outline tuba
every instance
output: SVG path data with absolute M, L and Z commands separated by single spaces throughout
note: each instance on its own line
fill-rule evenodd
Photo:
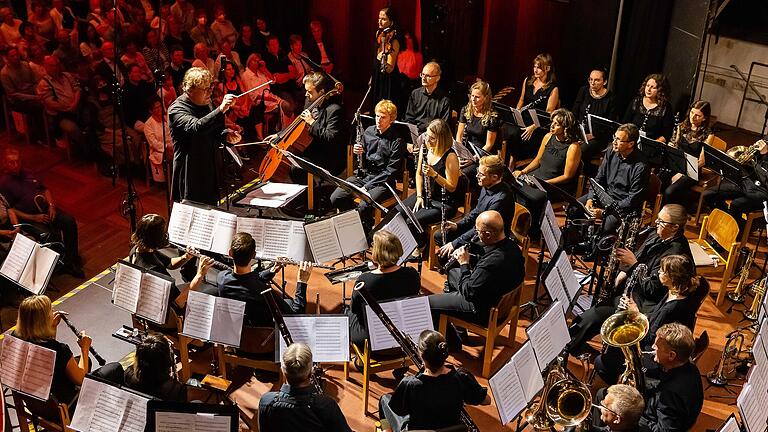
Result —
M 647 317 L 638 311 L 625 310 L 612 315 L 603 323 L 600 333 L 605 344 L 620 348 L 625 358 L 625 369 L 619 379 L 619 383 L 633 386 L 643 393 L 645 387 L 644 376 L 641 363 L 641 352 L 639 343 L 645 336 L 649 329 L 649 323 Z
M 583 383 L 574 378 L 562 364 L 564 359 L 559 358 L 550 370 L 544 387 L 541 392 L 541 396 L 536 406 L 528 412 L 526 420 L 536 431 L 550 431 L 555 424 L 565 427 L 577 426 L 590 414 L 592 398 L 589 388 Z

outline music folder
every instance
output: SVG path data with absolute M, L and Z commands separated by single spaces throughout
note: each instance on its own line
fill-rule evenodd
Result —
M 149 400 L 147 406 L 146 431 L 153 432 L 238 432 L 239 414 L 237 406 L 233 404 L 228 405 L 154 400 Z
M 245 311 L 245 302 L 228 298 L 215 296 L 195 291 L 190 291 L 187 302 L 182 334 L 198 339 L 234 347 L 239 347 L 240 343 Z
M 549 365 L 554 361 L 563 350 L 570 340 L 570 337 L 564 313 L 564 308 L 558 301 L 554 301 L 549 307 L 546 312 L 542 315 L 526 329 L 527 335 L 532 344 L 538 365 L 541 372 L 545 371 Z
M 85 432 L 100 432 L 104 431 L 127 432 L 144 432 L 147 419 L 147 404 L 153 397 L 88 374 L 83 381 L 79 394 L 77 406 L 74 413 L 70 427 L 76 431 Z
M 365 233 L 359 213 L 354 209 L 331 217 L 304 224 L 304 228 L 314 260 L 321 263 L 328 262 L 344 257 L 348 257 L 368 249 L 368 245 Z
M 22 234 L 18 234 L 15 238 L 8 254 L 0 269 L 0 274 L 33 294 L 41 294 L 47 286 L 60 255 L 51 249 L 44 247 Z
M 434 330 L 429 307 L 429 301 L 427 296 L 419 296 L 405 299 L 382 302 L 380 304 L 383 310 L 397 328 L 417 345 L 422 331 L 427 330 Z M 367 325 L 370 337 L 371 349 L 375 351 L 398 347 L 398 343 L 390 333 L 383 323 L 367 304 L 365 308 Z
M 373 232 L 379 231 L 380 229 L 384 229 L 395 235 L 400 241 L 403 249 L 403 253 L 398 260 L 397 264 L 400 265 L 406 261 L 417 247 L 418 243 L 415 238 L 408 224 L 402 214 L 397 211 L 389 211 L 379 224 L 374 228 Z
M 521 413 L 535 396 L 544 386 L 544 381 L 538 366 L 531 342 L 527 340 L 512 357 L 508 363 L 489 379 L 489 384 L 499 415 L 500 420 L 503 425 L 507 424 Z
M 40 400 L 48 400 L 50 394 L 56 356 L 56 352 L 52 350 L 23 340 L 8 334 L 2 340 L 2 353 L 0 357 L 0 380 L 5 386 Z
M 285 315 L 284 319 L 294 343 L 303 342 L 309 346 L 313 354 L 313 362 L 348 362 L 350 357 L 349 342 L 349 319 L 347 315 L 322 314 L 324 315 Z M 286 347 L 283 337 L 276 337 L 276 362 L 281 358 Z
M 602 117 L 593 114 L 589 114 L 587 120 L 589 134 L 600 139 L 612 139 L 613 135 L 621 123 Z
M 169 276 L 147 270 L 123 260 L 119 260 L 117 264 L 111 299 L 113 304 L 132 313 L 156 323 L 161 324 L 165 323 L 171 289 L 174 282 Z

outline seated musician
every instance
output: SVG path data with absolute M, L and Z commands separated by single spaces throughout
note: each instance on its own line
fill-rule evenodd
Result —
M 608 80 L 608 72 L 604 69 L 596 68 L 591 71 L 588 78 L 588 85 L 580 88 L 577 94 L 572 110 L 576 118 L 577 123 L 584 126 L 587 141 L 581 143 L 582 159 L 585 164 L 590 164 L 591 159 L 596 155 L 604 150 L 608 143 L 605 139 L 600 139 L 589 134 L 588 121 L 588 115 L 590 114 L 602 117 L 611 120 L 616 120 L 617 116 L 617 110 L 615 98 L 615 94 L 607 88 Z
M 639 420 L 643 412 L 645 406 L 645 402 L 642 395 L 636 388 L 629 385 L 619 384 L 609 386 L 599 406 L 599 423 L 605 426 L 596 426 L 594 420 L 589 430 L 599 432 L 632 432 L 637 431 Z
M 482 155 L 491 153 L 495 146 L 497 134 L 500 124 L 500 120 L 496 111 L 492 106 L 492 94 L 490 86 L 487 82 L 478 79 L 470 88 L 469 101 L 460 114 L 455 140 L 459 143 L 464 143 L 470 152 Z M 460 159 L 463 174 L 471 179 L 475 177 L 477 168 L 477 161 L 473 159 Z
M 743 179 L 723 179 L 718 186 L 706 190 L 703 194 L 703 201 L 711 208 L 719 208 L 732 215 L 739 225 L 740 229 L 743 229 L 745 222 L 743 215 L 763 208 L 763 201 L 768 200 L 768 145 L 765 140 L 760 140 L 753 144 L 757 151 L 753 159 L 745 163 L 745 165 L 753 164 L 754 171 L 752 175 Z M 726 205 L 726 200 L 731 200 L 730 205 Z
M 396 264 L 404 252 L 400 240 L 391 232 L 384 230 L 379 230 L 373 235 L 372 260 L 378 267 L 374 270 L 363 274 L 358 277 L 357 282 L 364 282 L 367 290 L 377 300 L 382 301 L 418 295 L 421 287 L 421 280 L 418 272 L 413 267 L 402 267 Z M 350 342 L 362 348 L 365 340 L 369 338 L 365 312 L 365 301 L 356 289 L 352 295 L 348 312 L 349 322 Z
M 462 219 L 457 222 L 446 221 L 445 228 L 446 244 L 442 244 L 442 235 L 441 230 L 437 230 L 434 235 L 436 243 L 440 248 L 437 255 L 444 260 L 448 259 L 455 249 L 469 243 L 476 233 L 474 227 L 477 217 L 483 212 L 489 210 L 495 210 L 500 213 L 504 221 L 505 232 L 509 233 L 511 222 L 515 212 L 515 196 L 510 187 L 503 179 L 506 168 L 501 158 L 495 155 L 481 157 L 477 171 L 477 181 L 481 189 L 477 203 L 473 206 L 470 212 L 466 213 Z
M 157 334 L 147 334 L 136 347 L 134 364 L 125 371 L 125 385 L 130 388 L 165 401 L 187 402 L 187 393 L 186 386 L 180 383 L 176 377 L 175 360 L 169 342 L 164 336 Z
M 312 353 L 309 347 L 302 343 L 293 343 L 282 354 L 281 369 L 287 383 L 282 385 L 279 391 L 264 393 L 259 402 L 259 412 L 258 416 L 259 428 L 260 432 L 280 432 L 284 431 L 301 432 L 332 431 L 352 432 L 338 404 L 330 397 L 324 394 L 315 394 L 311 381 L 313 368 Z
M 402 163 L 405 147 L 402 140 L 391 126 L 397 117 L 397 108 L 391 101 L 384 99 L 377 103 L 375 109 L 375 125 L 369 127 L 364 131 L 362 143 L 355 143 L 353 150 L 356 158 L 363 158 L 364 164 L 364 171 L 347 178 L 347 181 L 363 188 L 370 194 L 374 201 L 379 201 L 392 195 L 383 184 L 388 183 L 394 189 L 397 178 L 402 171 Z M 338 187 L 331 196 L 331 203 L 333 207 L 342 210 L 350 209 L 354 207 L 353 195 Z M 362 201 L 356 206 L 364 221 L 372 220 L 371 209 L 367 202 Z
M 379 416 L 388 420 L 393 432 L 399 432 L 405 430 L 434 430 L 462 424 L 460 414 L 464 404 L 479 405 L 490 405 L 490 398 L 486 387 L 481 386 L 470 372 L 462 368 L 458 369 L 445 363 L 449 355 L 445 337 L 437 331 L 425 330 L 419 335 L 418 352 L 425 366 L 424 370 L 413 376 L 406 376 L 397 386 L 393 394 L 384 394 L 379 401 Z
M 11 334 L 20 339 L 51 350 L 56 352 L 51 390 L 51 395 L 55 397 L 58 402 L 70 405 L 74 402 L 84 378 L 91 370 L 89 354 L 92 340 L 83 330 L 78 336 L 78 342 L 80 349 L 80 354 L 79 358 L 74 357 L 70 347 L 66 344 L 56 340 L 57 328 L 62 316 L 67 312 L 52 310 L 51 301 L 46 295 L 31 295 L 22 301 L 19 307 L 16 326 Z M 117 384 L 122 384 L 124 379 L 124 373 L 120 364 L 115 362 L 106 364 L 92 372 L 92 375 L 108 380 Z
M 636 148 L 639 137 L 638 128 L 632 124 L 625 124 L 618 127 L 613 138 L 612 148 L 608 149 L 595 177 L 595 181 L 603 187 L 611 198 L 615 200 L 615 209 L 623 218 L 629 215 L 635 215 L 641 213 L 644 196 L 644 189 L 648 183 L 650 171 Z M 605 218 L 603 234 L 615 233 L 621 222 L 618 216 L 611 213 L 605 214 L 606 203 L 599 203 L 594 191 L 590 189 L 590 193 L 578 199 L 598 218 Z
M 637 95 L 629 104 L 623 118 L 623 123 L 631 123 L 637 126 L 642 136 L 662 142 L 668 142 L 671 137 L 672 130 L 674 126 L 673 108 L 669 100 L 670 91 L 668 79 L 660 74 L 650 74 L 645 79 L 639 90 Z
M 491 308 L 496 306 L 501 298 L 509 292 L 518 289 L 524 278 L 524 258 L 517 243 L 505 234 L 503 219 L 498 211 L 489 210 L 480 214 L 475 221 L 475 227 L 481 246 L 471 245 L 455 250 L 452 255 L 460 265 L 460 268 L 450 270 L 448 275 L 449 293 L 430 295 L 429 299 L 434 325 L 438 328 L 440 315 L 445 314 L 480 324 L 486 324 Z M 452 350 L 460 348 L 461 341 L 455 329 L 451 326 L 446 335 Z M 479 259 L 470 266 L 470 248 L 479 249 Z
M 241 232 L 235 234 L 232 240 L 229 253 L 234 262 L 234 268 L 230 270 L 223 270 L 218 273 L 217 280 L 218 296 L 246 302 L 245 315 L 245 325 L 256 327 L 270 327 L 274 325 L 270 311 L 261 293 L 268 288 L 270 282 L 281 265 L 278 260 L 272 269 L 259 272 L 253 271 L 250 265 L 255 256 L 256 243 L 250 234 Z M 297 274 L 295 299 L 286 296 L 282 301 L 277 302 L 282 311 L 287 314 L 305 313 L 306 304 L 306 295 L 307 285 L 312 272 L 312 264 L 303 261 L 299 266 Z M 205 257 L 201 260 L 209 265 L 200 265 L 196 276 L 190 285 L 192 290 L 203 281 L 211 263 L 209 258 Z
M 532 175 L 569 192 L 574 190 L 578 175 L 581 153 L 578 130 L 575 117 L 570 111 L 561 108 L 554 111 L 550 116 L 552 122 L 550 126 L 550 132 L 543 137 L 537 155 L 525 168 L 513 172 L 514 177 L 518 178 L 522 175 Z M 548 197 L 546 193 L 526 182 L 522 186 L 519 196 L 518 201 L 530 211 L 532 220 L 531 228 L 529 233 L 532 238 L 537 238 L 539 234 L 541 217 Z
M 714 138 L 710 124 L 711 108 L 709 102 L 699 100 L 690 107 L 686 118 L 678 127 L 672 138 L 670 145 L 683 151 L 687 154 L 697 158 L 699 171 L 703 167 L 704 161 L 703 144 L 711 145 Z M 663 183 L 668 184 L 664 192 L 664 203 L 676 203 L 685 205 L 689 201 L 691 188 L 699 183 L 683 173 L 675 173 L 667 178 L 662 178 Z
M 311 139 L 311 144 L 302 152 L 301 156 L 326 169 L 334 175 L 344 170 L 346 158 L 346 146 L 348 142 L 348 133 L 347 122 L 343 117 L 343 108 L 335 98 L 328 98 L 311 112 L 306 109 L 299 115 L 307 125 L 308 134 Z M 306 100 L 304 106 L 308 106 L 334 88 L 334 81 L 324 73 L 313 72 L 306 75 L 303 80 Z M 291 177 L 295 183 L 306 184 L 306 175 L 303 171 L 292 168 Z
M 661 267 L 658 273 L 659 280 L 668 291 L 662 300 L 646 314 L 649 322 L 649 328 L 645 337 L 640 344 L 642 350 L 649 350 L 654 341 L 657 330 L 664 324 L 675 322 L 682 324 L 693 331 L 697 311 L 704 297 L 708 291 L 708 284 L 705 279 L 700 280 L 695 271 L 695 267 L 692 261 L 684 255 L 668 255 L 661 259 Z M 615 383 L 624 367 L 624 357 L 620 349 L 611 347 L 595 360 L 595 367 L 597 372 L 606 383 Z M 639 311 L 637 304 L 631 299 L 621 299 L 627 310 Z M 705 289 L 700 289 L 700 283 L 704 284 Z
M 460 175 L 459 160 L 452 148 L 453 140 L 449 126 L 443 119 L 436 119 L 429 124 L 425 137 L 425 142 L 427 149 L 426 158 L 420 153 L 417 163 L 416 184 L 416 193 L 409 196 L 402 204 L 412 209 L 417 219 L 426 232 L 428 225 L 440 222 L 442 209 L 444 206 L 446 218 L 450 218 L 454 216 L 462 200 L 462 194 L 458 187 Z M 416 238 L 422 246 L 426 243 L 426 235 Z M 445 200 L 442 196 L 442 189 L 445 189 Z M 428 186 L 425 190 L 425 182 Z
M 692 333 L 688 327 L 678 323 L 665 324 L 657 330 L 653 346 L 655 363 L 659 366 L 659 384 L 652 388 L 646 388 L 645 395 L 646 405 L 639 423 L 639 431 L 646 432 L 687 431 L 693 427 L 701 410 L 704 399 L 700 373 L 696 365 L 689 360 L 696 346 Z M 649 371 L 652 376 L 654 371 Z
M 658 215 L 655 232 L 650 235 L 635 253 L 624 248 L 615 250 L 621 269 L 612 285 L 605 281 L 602 286 L 609 285 L 609 288 L 603 288 L 601 295 L 605 300 L 586 311 L 574 320 L 570 328 L 571 341 L 569 345 L 569 352 L 578 352 L 586 347 L 586 342 L 599 333 L 602 322 L 615 312 L 623 290 L 623 284 L 637 265 L 641 263 L 647 265 L 647 277 L 639 282 L 632 291 L 632 299 L 642 314 L 646 314 L 653 310 L 667 296 L 667 289 L 659 278 L 662 258 L 671 255 L 683 255 L 693 262 L 688 241 L 684 236 L 684 232 L 687 215 L 683 206 L 676 204 L 669 204 L 664 206 Z

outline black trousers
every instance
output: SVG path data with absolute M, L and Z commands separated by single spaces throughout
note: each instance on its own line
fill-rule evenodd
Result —
M 703 194 L 703 201 L 711 208 L 718 208 L 725 211 L 735 218 L 741 230 L 744 226 L 745 221 L 741 214 L 763 209 L 763 201 L 768 200 L 768 191 L 756 186 L 752 180 L 747 179 L 743 181 L 738 185 L 729 181 L 724 181 L 717 187 L 706 190 Z M 730 206 L 727 206 L 725 202 L 728 198 L 732 200 Z
M 612 213 L 603 216 L 604 220 L 602 235 L 606 235 L 616 233 L 621 223 L 621 219 L 617 216 Z M 586 204 L 589 195 L 584 195 L 578 199 L 582 204 Z M 582 217 L 581 215 L 576 217 Z
M 37 238 L 44 233 L 52 233 L 47 241 L 61 241 L 64 245 L 64 255 L 61 259 L 66 263 L 70 263 L 79 264 L 78 230 L 76 221 L 73 216 L 60 210 L 57 210 L 56 217 L 48 224 L 34 223 L 29 223 L 29 227 L 24 228 Z
M 355 208 L 354 196 L 345 190 L 340 188 L 336 188 L 331 195 L 330 200 L 333 207 L 343 211 Z M 372 187 L 368 192 L 374 201 L 380 202 L 391 194 L 384 185 L 380 185 Z M 360 201 L 356 208 L 364 221 L 372 221 L 374 208 L 364 201 Z M 361 187 L 364 185 L 364 181 L 356 176 L 351 176 L 346 179 L 348 182 Z
M 663 202 L 664 205 L 669 204 L 680 204 L 688 208 L 692 202 L 690 198 L 691 188 L 699 183 L 688 176 L 683 176 L 676 181 L 673 182 L 666 187 L 664 191 Z
M 443 205 L 440 201 L 439 197 L 431 197 L 430 207 L 422 208 L 417 211 L 414 216 L 424 229 L 424 233 L 420 235 L 414 233 L 420 248 L 426 246 L 428 233 L 427 229 L 429 225 L 441 222 L 441 209 Z M 445 203 L 445 208 L 446 220 L 451 218 L 457 213 L 457 207 L 449 203 Z M 412 210 L 417 198 L 416 194 L 412 194 L 402 202 L 405 206 Z M 402 211 L 398 205 L 398 211 Z

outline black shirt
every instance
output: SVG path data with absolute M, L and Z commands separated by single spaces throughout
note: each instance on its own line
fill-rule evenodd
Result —
M 35 203 L 34 197 L 39 194 L 43 194 L 46 188 L 35 176 L 30 170 L 23 168 L 16 174 L 3 174 L 0 178 L 0 191 L 6 199 L 10 207 L 29 214 L 39 214 L 40 212 Z
M 643 96 L 637 96 L 628 106 L 623 119 L 624 123 L 634 123 L 646 137 L 650 139 L 656 139 L 663 136 L 669 142 L 674 124 L 674 119 L 671 105 L 667 102 L 660 103 L 654 108 L 650 110 L 646 109 L 643 103 Z
M 684 255 L 693 263 L 693 259 L 688 241 L 683 235 L 678 235 L 663 242 L 654 231 L 640 247 L 635 254 L 637 261 L 646 265 L 648 269 L 647 277 L 637 283 L 633 291 L 633 297 L 641 312 L 647 313 L 664 298 L 668 290 L 661 282 L 658 275 L 663 257 L 670 255 Z M 634 267 L 627 274 L 631 273 Z
M 457 222 L 457 232 L 461 233 L 451 244 L 456 248 L 470 242 L 475 233 L 474 225 L 477 218 L 482 212 L 489 210 L 495 210 L 499 212 L 504 220 L 505 231 L 508 235 L 515 209 L 515 197 L 513 192 L 508 184 L 503 181 L 489 188 L 482 188 L 477 202 L 470 212 Z
M 173 82 L 174 87 L 177 92 L 181 92 L 181 88 L 183 81 L 184 76 L 187 70 L 191 69 L 191 62 L 183 61 L 181 65 L 177 68 L 172 64 L 168 67 L 167 72 L 171 77 Z
M 261 292 L 268 288 L 268 282 L 273 278 L 274 274 L 267 270 L 260 273 L 252 272 L 245 274 L 236 274 L 229 270 L 219 271 L 217 278 L 218 292 L 221 297 L 242 301 L 246 302 L 245 313 L 245 325 L 256 327 L 270 327 L 274 324 L 271 312 Z M 278 306 L 285 313 L 298 313 L 289 309 L 284 301 L 277 301 Z
M 473 269 L 466 265 L 461 265 L 461 275 L 458 290 L 466 300 L 474 305 L 479 323 L 486 323 L 491 308 L 496 306 L 503 295 L 515 289 L 520 289 L 519 285 L 524 279 L 524 258 L 517 243 L 507 237 L 499 242 L 492 245 L 483 247 L 484 252 Z
M 68 345 L 53 339 L 48 339 L 41 341 L 34 340 L 26 341 L 51 350 L 56 352 L 51 390 L 51 394 L 57 398 L 58 402 L 69 404 L 78 393 L 78 386 L 70 380 L 66 373 L 68 361 L 73 358 L 73 353 Z M 13 335 L 18 338 L 14 331 Z
M 640 211 L 644 198 L 644 189 L 648 183 L 650 171 L 647 166 L 641 159 L 640 151 L 634 149 L 624 160 L 619 153 L 608 148 L 595 178 L 596 182 L 604 187 L 609 195 L 617 201 L 617 208 L 622 215 Z M 590 191 L 589 199 L 597 200 L 594 192 Z M 600 204 L 605 206 L 605 202 Z
M 264 394 L 259 401 L 259 430 L 263 432 L 280 432 L 284 431 L 299 432 L 348 432 L 352 431 L 338 405 L 334 400 L 323 394 L 314 394 L 312 386 L 296 388 L 284 383 L 279 392 L 269 392 Z
M 564 174 L 567 158 L 567 154 L 572 142 L 560 142 L 554 134 L 551 134 L 549 140 L 545 145 L 545 149 L 538 167 L 530 173 L 540 179 L 545 180 L 549 180 Z M 566 183 L 557 186 L 561 188 L 566 189 L 576 180 L 573 178 Z
M 587 122 L 587 115 L 591 114 L 612 120 L 616 120 L 618 116 L 614 93 L 610 89 L 602 98 L 594 98 L 591 93 L 589 86 L 582 86 L 579 90 L 574 103 L 572 111 L 576 117 L 578 123 Z
M 649 328 L 641 344 L 644 349 L 650 349 L 655 341 L 657 331 L 661 326 L 671 323 L 679 323 L 685 325 L 693 332 L 696 315 L 699 305 L 698 299 L 690 294 L 684 298 L 667 301 L 668 293 L 653 309 L 647 316 L 649 323 Z
M 533 109 L 546 110 L 549 98 L 551 94 L 557 87 L 557 82 L 551 82 L 548 86 L 539 88 L 538 91 L 534 91 L 533 80 L 531 78 L 527 78 L 524 90 L 523 101 L 523 105 L 528 107 L 528 109 Z M 529 104 L 533 105 L 528 106 Z
M 169 376 L 162 383 L 141 383 L 135 373 L 133 367 L 129 367 L 125 374 L 125 385 L 130 388 L 135 390 L 155 397 L 165 401 L 187 402 L 187 391 L 185 386 Z
M 487 396 L 487 388 L 482 387 L 468 371 L 447 366 L 451 372 L 434 377 L 420 373 L 415 376 L 406 376 L 397 386 L 389 404 L 392 411 L 401 416 L 410 415 L 408 430 L 433 430 L 461 424 L 460 413 L 464 403 L 475 405 L 481 404 Z
M 281 74 L 289 72 L 289 68 L 292 64 L 286 55 L 281 51 L 276 56 L 266 51 L 262 56 L 268 71 L 273 74 L 281 73 Z M 287 82 L 280 84 L 271 84 L 271 88 L 273 92 L 284 91 L 290 91 L 296 88 L 295 80 L 288 80 Z
M 468 110 L 466 106 L 462 111 L 459 121 L 464 124 L 464 133 L 467 142 L 471 143 L 480 148 L 484 147 L 487 141 L 487 132 L 497 132 L 501 121 L 500 120 L 495 110 L 491 112 L 490 117 L 485 121 L 483 121 L 483 117 L 478 117 L 474 115 L 468 115 Z
M 408 122 L 416 124 L 418 128 L 419 133 L 424 133 L 431 121 L 439 118 L 449 122 L 451 110 L 450 105 L 450 100 L 445 92 L 438 86 L 430 95 L 423 86 L 412 91 L 408 101 L 406 113 L 404 119 Z
M 380 185 L 386 182 L 393 186 L 402 170 L 402 161 L 405 150 L 402 139 L 398 137 L 394 128 L 390 126 L 384 133 L 380 133 L 375 125 L 367 128 L 364 132 L 365 169 L 366 175 L 363 179 L 364 186 L 368 191 L 375 186 Z
M 333 174 L 337 174 L 344 170 L 346 163 L 346 147 L 348 143 L 349 135 L 347 124 L 343 117 L 343 109 L 339 104 L 332 102 L 328 102 L 323 106 L 318 108 L 316 120 L 308 129 L 312 141 L 308 148 L 304 151 L 304 155 L 314 162 L 325 168 Z
M 133 127 L 137 120 L 144 122 L 149 117 L 150 109 L 150 103 L 155 95 L 155 90 L 153 85 L 144 80 L 140 80 L 138 83 L 134 84 L 127 79 L 123 88 L 124 94 L 124 114 L 127 127 Z
M 656 387 L 647 389 L 645 393 L 646 406 L 640 421 L 640 430 L 656 432 L 681 432 L 690 430 L 696 422 L 697 418 L 701 411 L 704 399 L 700 373 L 695 364 L 689 362 L 681 366 L 668 371 L 661 371 L 660 381 Z

